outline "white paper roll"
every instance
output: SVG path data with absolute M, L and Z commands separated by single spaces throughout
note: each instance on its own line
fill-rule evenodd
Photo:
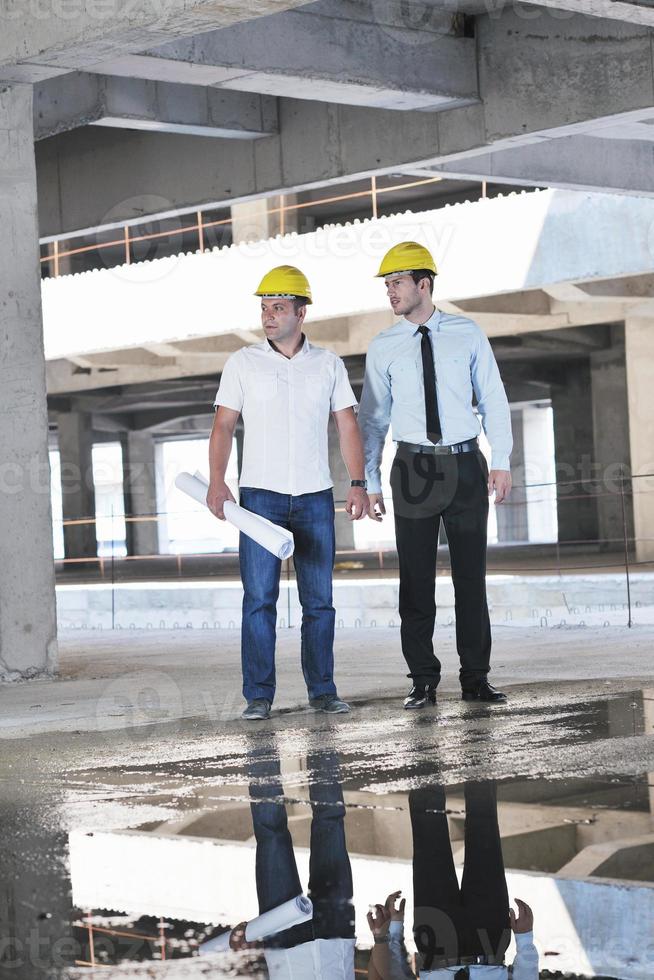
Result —
M 278 907 L 260 915 L 247 923 L 245 934 L 246 941 L 251 942 L 260 941 L 308 920 L 313 917 L 313 907 L 310 899 L 303 895 L 299 895 Z M 229 950 L 229 941 L 231 930 L 227 931 L 199 946 L 200 956 L 209 953 L 223 952 Z
M 273 935 L 313 918 L 313 907 L 310 899 L 303 895 L 299 895 L 280 906 L 261 915 L 249 922 L 245 932 L 246 940 L 250 942 L 257 941 Z
M 292 533 L 261 516 L 248 511 L 231 501 L 226 501 L 223 508 L 225 517 L 229 522 L 280 559 L 285 559 L 292 556 L 294 549 L 294 539 Z M 193 475 L 187 472 L 182 472 L 176 478 L 175 485 L 198 502 L 206 506 L 206 497 L 209 484 L 201 474 L 197 473 Z

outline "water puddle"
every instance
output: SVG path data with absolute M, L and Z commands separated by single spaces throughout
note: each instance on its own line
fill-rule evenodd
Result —
M 652 692 L 636 691 L 609 698 L 574 698 L 550 707 L 525 701 L 498 712 L 455 708 L 411 719 L 371 709 L 350 725 L 330 724 L 307 731 L 293 726 L 274 732 L 248 727 L 227 742 L 195 740 L 192 753 L 178 749 L 154 760 L 136 749 L 121 765 L 78 766 L 46 786 L 24 787 L 0 811 L 7 871 L 0 896 L 0 977 L 33 978 L 230 976 L 298 980 L 398 980 L 418 975 L 425 980 L 501 980 L 514 963 L 514 980 L 556 976 L 650 980 L 654 973 L 654 761 L 647 738 L 654 730 Z M 616 746 L 633 762 L 613 769 Z

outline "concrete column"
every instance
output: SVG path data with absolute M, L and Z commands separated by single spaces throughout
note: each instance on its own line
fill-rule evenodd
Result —
M 267 239 L 283 233 L 290 233 L 298 230 L 298 214 L 296 210 L 286 211 L 282 214 L 279 209 L 283 206 L 288 207 L 296 203 L 297 195 L 292 194 L 258 198 L 231 206 L 232 236 L 234 244 Z
M 529 541 L 528 523 L 528 514 L 526 502 L 526 491 L 522 488 L 525 481 L 525 466 L 523 412 L 521 408 L 511 409 L 511 419 L 513 438 L 513 448 L 511 456 L 512 478 L 516 485 L 512 490 L 507 502 L 496 508 L 498 543 L 510 542 Z
M 330 417 L 328 433 L 329 462 L 330 470 L 334 484 L 333 491 L 336 510 L 335 522 L 336 544 L 336 549 L 349 550 L 354 549 L 354 524 L 345 513 L 343 509 L 350 487 L 350 478 L 341 454 L 338 431 L 332 417 Z
M 56 622 L 45 371 L 42 327 L 36 181 L 33 138 L 32 93 L 30 85 L 0 85 L 0 252 L 0 570 L 0 680 L 20 679 L 54 671 L 56 664 Z
M 654 413 L 652 409 L 652 395 L 654 391 L 654 317 L 633 317 L 625 321 L 625 348 L 629 425 L 629 443 L 633 491 L 633 515 L 636 544 L 636 556 L 639 561 L 654 561 L 654 477 L 644 475 L 654 473 Z
M 61 465 L 61 482 L 63 509 L 65 554 L 67 558 L 95 558 L 97 554 L 97 542 L 95 523 L 66 525 L 66 521 L 95 517 L 95 497 L 92 462 L 93 431 L 91 416 L 87 413 L 74 411 L 57 413 L 58 440 Z
M 551 386 L 556 467 L 556 479 L 566 484 L 557 488 L 558 541 L 594 541 L 598 538 L 597 499 L 591 495 L 597 490 L 597 484 L 590 482 L 594 450 L 593 437 L 593 418 L 591 392 L 590 365 L 587 361 L 573 361 L 563 368 L 559 377 Z
M 155 444 L 152 434 L 147 431 L 129 431 L 121 441 L 123 456 L 123 481 L 126 517 L 150 517 L 156 515 L 157 511 Z M 142 520 L 132 521 L 126 520 L 127 551 L 129 555 L 153 555 L 159 553 L 159 528 L 157 520 Z
M 599 535 L 606 550 L 621 549 L 624 536 L 623 510 L 620 489 L 620 469 L 623 465 L 626 473 L 630 473 L 629 428 L 629 413 L 624 345 L 620 344 L 607 350 L 598 351 L 591 354 L 591 376 L 594 441 L 594 462 L 599 483 L 598 488 L 603 495 L 597 499 Z M 628 537 L 633 535 L 633 512 L 631 495 L 624 497 Z

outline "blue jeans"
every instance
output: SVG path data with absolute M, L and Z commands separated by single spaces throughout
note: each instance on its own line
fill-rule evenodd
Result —
M 354 938 L 353 881 L 345 834 L 345 806 L 339 776 L 339 759 L 333 754 L 308 756 L 308 771 L 313 774 L 309 784 L 309 796 L 312 810 L 308 894 L 314 906 L 313 919 L 283 931 L 265 942 L 268 947 L 289 948 L 318 939 Z M 276 907 L 300 894 L 302 890 L 291 836 L 289 831 L 278 757 L 274 754 L 268 757 L 252 753 L 249 762 L 251 810 L 256 841 L 256 882 L 260 914 Z
M 335 611 L 332 602 L 332 578 L 335 552 L 334 501 L 331 489 L 294 496 L 256 488 L 240 487 L 240 506 L 293 532 L 295 545 L 293 558 L 302 613 L 301 638 L 301 665 L 310 699 L 336 693 L 333 677 L 334 661 L 333 654 Z M 241 649 L 244 696 L 248 701 L 263 697 L 272 703 L 275 693 L 276 606 L 279 593 L 281 560 L 241 532 L 239 544 L 240 569 L 244 592 L 242 611 Z

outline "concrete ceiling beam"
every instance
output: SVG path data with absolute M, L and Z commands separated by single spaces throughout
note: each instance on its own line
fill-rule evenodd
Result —
M 44 237 L 192 210 L 200 206 L 217 207 L 263 195 L 301 190 L 396 171 L 483 177 L 528 186 L 549 185 L 649 193 L 654 189 L 654 172 L 650 165 L 651 148 L 645 142 L 591 138 L 586 131 L 600 123 L 632 122 L 654 112 L 654 74 L 650 32 L 646 28 L 577 16 L 566 21 L 564 33 L 552 18 L 540 19 L 537 29 L 509 9 L 499 16 L 477 18 L 480 103 L 433 113 L 403 112 L 280 98 L 278 136 L 252 141 L 225 141 L 218 159 L 212 143 L 189 136 L 111 131 L 104 140 L 97 131 L 78 130 L 38 145 L 40 226 Z M 420 47 L 406 50 L 405 65 L 421 60 Z M 447 37 L 449 43 L 470 39 Z
M 67 71 L 87 69 L 89 65 L 165 43 L 170 40 L 222 28 L 301 5 L 305 0 L 217 0 L 168 0 L 164 3 L 147 0 L 73 0 L 67 3 L 33 3 L 26 0 L 9 0 L 1 4 L 0 19 L 0 80 L 34 83 Z
M 76 72 L 49 80 L 35 87 L 34 106 L 34 133 L 37 140 L 88 125 L 155 132 L 237 139 L 254 139 L 271 135 L 277 131 L 277 101 L 269 97 L 241 92 L 221 91 L 194 86 L 148 81 L 136 78 L 117 78 Z
M 654 275 L 633 276 L 584 283 L 580 283 L 578 288 L 584 297 L 589 297 L 595 301 L 605 300 L 611 302 L 619 301 L 624 302 L 638 302 L 654 298 Z
M 319 3 L 195 37 L 180 40 L 115 62 L 101 62 L 96 69 L 108 74 L 144 74 L 146 78 L 182 83 L 192 83 L 293 98 L 300 92 L 303 99 L 389 109 L 437 109 L 469 104 L 478 100 L 475 38 L 460 36 L 460 18 L 445 13 L 437 25 L 391 26 L 378 19 L 378 4 L 362 2 L 356 18 L 351 3 L 332 0 L 329 4 Z
M 112 370 L 91 368 L 81 375 L 69 359 L 60 359 L 46 363 L 46 385 L 49 396 L 67 393 L 84 393 L 90 389 L 99 390 L 107 388 L 114 388 L 118 385 L 126 386 L 146 384 L 155 380 L 164 382 L 179 379 L 191 378 L 198 375 L 198 362 L 163 366 L 158 368 L 132 363 Z M 224 354 L 218 363 L 212 364 L 210 370 L 215 371 L 217 384 L 218 376 L 222 370 L 228 355 Z
M 118 434 L 122 433 L 130 429 L 130 421 L 127 415 L 114 414 L 110 415 L 98 413 L 92 413 L 92 425 L 94 432 L 100 432 Z
M 565 189 L 648 195 L 654 195 L 654 169 L 651 164 L 653 150 L 651 141 L 599 138 L 595 135 L 580 134 L 553 139 L 532 144 L 457 160 L 452 164 L 443 163 L 419 172 L 468 180 L 472 178 L 526 187 L 547 186 Z
M 542 291 L 548 294 L 553 301 L 561 303 L 581 302 L 587 299 L 587 294 L 584 293 L 578 285 L 572 283 L 562 282 L 557 283 L 547 284 L 542 287 Z
M 523 0 L 522 7 L 528 7 L 539 8 L 539 15 L 545 13 L 564 27 L 569 18 L 577 14 L 582 14 L 589 17 L 612 19 L 628 23 L 650 27 L 654 27 L 654 8 L 638 0 L 579 0 Z M 527 11 L 524 19 L 529 21 L 531 12 Z

